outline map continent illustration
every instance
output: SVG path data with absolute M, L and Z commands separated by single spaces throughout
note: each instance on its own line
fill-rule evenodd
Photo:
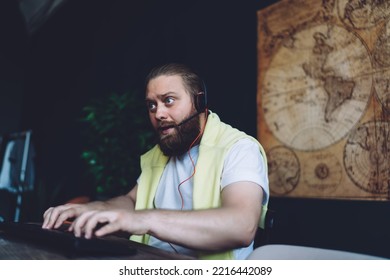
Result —
M 390 186 L 390 1 L 318 0 L 281 1 L 267 8 L 258 11 L 258 138 L 265 148 L 269 159 L 269 173 L 271 194 L 278 196 L 307 197 L 328 197 L 354 199 L 388 199 Z

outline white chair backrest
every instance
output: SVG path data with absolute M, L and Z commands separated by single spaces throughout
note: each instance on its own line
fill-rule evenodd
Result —
M 339 250 L 326 249 L 311 247 L 291 245 L 277 244 L 269 244 L 257 248 L 248 256 L 247 260 L 362 260 L 383 259 L 383 258 L 375 256 L 351 252 Z

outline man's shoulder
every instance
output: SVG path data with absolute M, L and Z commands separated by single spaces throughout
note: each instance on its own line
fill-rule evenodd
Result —
M 231 125 L 221 122 L 221 128 L 220 133 L 218 139 L 218 143 L 223 146 L 231 146 L 237 144 L 238 142 L 245 143 L 254 143 L 258 145 L 259 143 L 257 139 L 238 129 L 231 126 Z
M 207 143 L 219 146 L 219 145 L 223 146 L 235 144 L 239 139 L 247 138 L 256 141 L 258 141 L 244 132 L 220 120 L 218 116 L 213 112 L 209 117 L 208 122 L 208 126 L 206 132 L 205 138 Z

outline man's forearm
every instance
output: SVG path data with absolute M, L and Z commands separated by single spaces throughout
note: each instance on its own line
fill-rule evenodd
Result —
M 247 246 L 250 244 L 257 226 L 256 217 L 247 217 L 247 219 L 242 219 L 242 214 L 237 214 L 237 209 L 231 208 L 219 208 L 215 209 L 192 211 L 152 210 L 141 211 L 136 214 L 144 215 L 143 219 L 148 225 L 149 231 L 148 233 L 164 241 L 199 250 L 217 250 Z
M 133 210 L 135 209 L 135 205 L 133 200 L 132 199 L 129 195 L 123 195 L 121 196 L 115 197 L 103 202 L 104 208 L 105 209 L 116 209 Z
M 258 226 L 258 222 L 261 215 L 261 202 L 263 199 L 263 191 L 258 185 L 250 182 L 241 182 L 225 187 L 222 193 L 222 207 L 202 210 L 183 211 L 175 210 L 153 210 L 135 211 L 135 215 L 140 215 L 137 220 L 144 224 L 143 228 L 150 234 L 164 241 L 173 243 L 195 249 L 202 250 L 223 250 L 248 246 L 253 239 Z

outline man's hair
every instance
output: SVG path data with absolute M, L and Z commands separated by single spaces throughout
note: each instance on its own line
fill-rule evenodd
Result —
M 170 63 L 166 64 L 153 68 L 147 76 L 145 82 L 146 87 L 151 80 L 160 76 L 165 75 L 169 76 L 178 75 L 182 78 L 184 86 L 191 96 L 193 100 L 198 93 L 204 91 L 204 85 L 202 80 L 198 74 L 189 67 L 185 65 L 177 63 Z

